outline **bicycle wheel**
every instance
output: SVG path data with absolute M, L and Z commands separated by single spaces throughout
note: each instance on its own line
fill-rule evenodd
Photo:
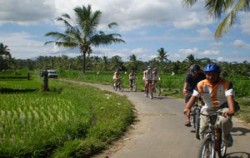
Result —
M 135 93 L 137 90 L 137 86 L 135 82 L 133 85 L 133 89 Z
M 159 85 L 158 84 L 155 88 L 156 95 L 159 96 L 161 95 L 161 90 Z
M 198 154 L 198 158 L 215 158 L 215 155 L 214 144 L 210 137 L 206 137 L 202 140 L 201 144 Z
M 113 85 L 113 88 L 116 92 L 117 90 L 117 86 L 115 82 Z
M 153 87 L 149 88 L 149 95 L 150 99 L 153 99 L 153 88 L 151 88 Z M 150 84 L 150 86 L 151 86 L 151 85 Z
M 194 106 L 192 106 L 190 112 L 190 121 L 191 125 L 195 128 L 195 111 Z
M 122 83 L 119 83 L 119 91 L 123 92 L 124 89 Z
M 200 109 L 196 108 L 195 111 L 195 134 L 197 139 L 200 139 L 199 131 L 200 127 Z

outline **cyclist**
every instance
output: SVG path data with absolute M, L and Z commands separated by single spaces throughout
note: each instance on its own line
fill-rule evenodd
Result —
M 144 85 L 145 89 L 145 95 L 147 98 L 148 94 L 148 87 L 151 82 L 152 77 L 151 66 L 147 66 L 147 71 L 146 69 L 143 73 L 143 78 L 145 86 Z
M 190 66 L 189 72 L 186 76 L 185 82 L 183 87 L 183 91 L 185 98 L 185 102 L 186 104 L 189 100 L 193 91 L 195 88 L 198 82 L 204 79 L 205 79 L 205 75 L 201 70 L 200 66 L 196 64 L 194 64 Z M 186 121 L 185 126 L 189 127 L 191 126 L 190 119 L 190 115 L 186 115 Z
M 155 67 L 152 72 L 152 86 L 153 88 L 156 84 L 158 80 L 160 80 L 159 74 L 158 73 L 158 69 Z
M 133 83 L 136 77 L 136 74 L 134 70 L 132 69 L 130 73 L 129 74 L 129 78 L 130 88 L 133 88 Z
M 117 70 L 115 71 L 113 76 L 114 86 L 116 86 L 116 85 L 120 80 L 120 74 L 119 69 L 115 69 Z
M 232 116 L 234 115 L 235 111 L 234 90 L 231 82 L 221 77 L 220 78 L 220 74 L 221 70 L 219 66 L 215 64 L 208 64 L 204 69 L 204 71 L 206 75 L 206 79 L 199 82 L 193 92 L 192 96 L 186 105 L 185 109 L 184 110 L 184 114 L 188 115 L 190 113 L 190 109 L 191 107 L 194 103 L 197 97 L 201 96 L 205 104 L 201 109 L 201 113 L 207 114 L 212 113 L 217 111 L 222 112 L 222 116 L 219 116 L 219 119 L 220 125 L 222 129 L 223 136 L 222 138 L 226 146 L 228 147 L 232 146 L 233 140 L 231 135 L 230 132 L 232 128 Z M 205 116 L 201 115 L 200 120 L 200 129 L 199 133 L 201 139 L 204 138 L 204 134 L 206 130 L 207 126 L 207 119 L 209 119 Z

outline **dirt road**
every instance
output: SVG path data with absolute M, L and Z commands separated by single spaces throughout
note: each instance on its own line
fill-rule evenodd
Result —
M 134 104 L 138 117 L 138 121 L 121 140 L 113 144 L 110 149 L 94 158 L 193 158 L 197 157 L 200 141 L 196 139 L 193 128 L 184 126 L 185 118 L 183 114 L 184 104 L 184 100 L 165 96 L 160 96 L 153 99 L 146 98 L 143 92 L 131 92 L 125 89 L 124 92 L 116 92 L 122 95 L 126 95 L 130 101 Z M 249 125 L 244 124 L 235 118 L 233 119 L 234 125 L 232 132 L 234 140 L 234 146 L 227 149 L 227 158 L 250 158 L 250 130 Z M 106 90 L 113 91 L 112 87 L 103 85 L 91 84 L 93 86 Z

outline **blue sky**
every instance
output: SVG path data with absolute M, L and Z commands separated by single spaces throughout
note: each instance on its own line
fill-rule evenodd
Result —
M 117 22 L 119 25 L 110 32 L 115 33 L 119 33 L 126 42 L 125 44 L 116 44 L 109 46 L 104 46 L 93 48 L 93 55 L 102 57 L 103 55 L 110 57 L 117 55 L 121 56 L 125 62 L 131 54 L 135 54 L 139 60 L 147 61 L 156 57 L 158 48 L 164 48 L 168 55 L 168 59 L 174 61 L 183 61 L 189 54 L 193 54 L 197 58 L 202 58 L 207 57 L 215 60 L 222 61 L 237 62 L 250 61 L 250 12 L 245 12 L 239 13 L 237 23 L 220 39 L 214 39 L 213 35 L 220 21 L 208 16 L 203 7 L 203 1 L 199 1 L 197 4 L 190 8 L 184 7 L 181 0 L 144 0 L 143 1 L 136 0 L 68 0 L 0 0 L 0 42 L 8 46 L 13 57 L 17 59 L 32 59 L 41 56 L 57 56 L 66 55 L 73 57 L 80 55 L 80 51 L 76 50 L 62 48 L 58 48 L 52 44 L 44 46 L 44 42 L 52 40 L 51 38 L 43 36 L 48 32 L 53 31 L 64 32 L 64 26 L 54 20 L 66 12 L 74 17 L 73 7 L 91 4 L 93 10 L 100 10 L 102 13 L 101 23 L 98 29 L 108 32 L 106 25 L 111 22 Z

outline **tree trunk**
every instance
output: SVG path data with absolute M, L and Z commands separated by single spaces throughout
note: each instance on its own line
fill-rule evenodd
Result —
M 83 66 L 82 69 L 83 74 L 85 74 L 86 66 L 86 52 L 83 52 L 82 65 Z

